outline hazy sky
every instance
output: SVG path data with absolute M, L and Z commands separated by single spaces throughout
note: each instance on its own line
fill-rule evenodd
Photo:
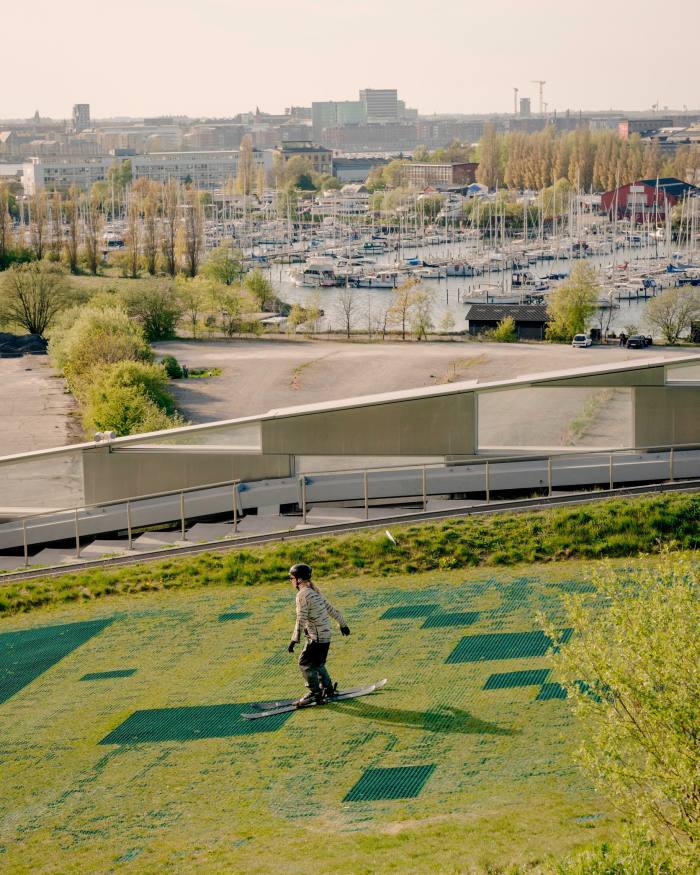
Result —
M 225 116 L 260 106 L 264 111 L 279 112 L 291 104 L 307 105 L 314 99 L 356 99 L 360 87 L 398 87 L 400 96 L 423 113 L 512 111 L 514 85 L 537 106 L 537 87 L 529 80 L 546 79 L 545 97 L 550 109 L 649 109 L 652 105 L 700 108 L 700 59 L 696 43 L 700 27 L 699 0 L 578 0 L 335 0 L 123 0 L 109 5 L 87 0 L 35 0 L 29 4 L 7 3 L 0 10 L 5 87 L 0 92 L 0 117 L 28 117 L 38 108 L 43 116 L 68 117 L 74 102 L 90 102 L 93 116 L 175 114 Z

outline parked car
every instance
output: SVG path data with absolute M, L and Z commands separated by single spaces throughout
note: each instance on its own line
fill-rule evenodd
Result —
M 647 344 L 647 338 L 641 335 L 633 335 L 628 338 L 626 343 L 626 347 L 632 349 L 641 349 L 646 348 Z
M 590 336 L 585 334 L 576 334 L 572 341 L 572 347 L 577 348 L 584 348 L 588 347 L 592 345 L 592 340 Z

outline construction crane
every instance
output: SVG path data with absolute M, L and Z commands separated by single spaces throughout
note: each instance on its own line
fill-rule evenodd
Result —
M 518 111 L 518 98 L 519 88 L 517 87 L 513 87 L 514 97 L 514 114 L 517 115 Z
M 544 110 L 543 109 L 543 90 L 545 83 L 546 85 L 546 80 L 531 80 L 534 84 L 538 84 L 539 88 L 539 110 L 541 116 Z

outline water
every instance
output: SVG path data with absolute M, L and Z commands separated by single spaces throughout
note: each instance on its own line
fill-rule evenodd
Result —
M 439 330 L 447 313 L 453 317 L 455 331 L 465 330 L 469 299 L 464 297 L 470 290 L 488 284 L 510 292 L 511 270 L 488 272 L 478 277 L 451 277 L 440 280 L 426 279 L 421 281 L 422 287 L 433 294 L 432 317 L 433 325 Z M 318 301 L 325 314 L 318 325 L 321 332 L 329 329 L 340 330 L 345 328 L 345 317 L 338 301 L 344 290 L 337 288 L 325 288 L 315 289 L 296 286 L 289 277 L 290 265 L 275 265 L 269 269 L 269 277 L 282 300 L 306 306 Z M 393 301 L 393 291 L 389 289 L 359 289 L 352 289 L 353 297 L 357 302 L 352 318 L 353 330 L 366 331 L 371 320 L 373 334 L 381 326 L 386 311 Z M 595 267 L 601 268 L 611 263 L 629 262 L 630 272 L 637 275 L 657 266 L 665 266 L 668 262 L 668 256 L 661 257 L 663 247 L 660 243 L 631 249 L 617 250 L 615 257 L 610 253 L 592 256 L 589 260 Z M 404 251 L 403 258 L 417 256 L 431 262 L 455 257 L 468 261 L 477 257 L 475 245 L 471 242 L 428 246 Z M 643 314 L 646 301 L 619 301 L 619 309 L 613 310 L 608 331 L 617 333 L 630 325 L 645 330 Z M 574 261 L 567 259 L 557 259 L 549 261 L 540 261 L 528 267 L 536 278 L 559 271 L 569 273 Z M 391 268 L 396 260 L 395 252 L 369 257 L 376 263 L 367 267 L 372 271 Z M 675 276 L 668 274 L 656 278 L 664 287 L 674 284 Z M 600 325 L 600 318 L 597 313 L 592 322 L 593 327 Z M 613 285 L 610 281 L 603 283 L 604 293 Z M 602 325 L 607 326 L 607 311 Z M 481 257 L 487 253 L 482 250 Z

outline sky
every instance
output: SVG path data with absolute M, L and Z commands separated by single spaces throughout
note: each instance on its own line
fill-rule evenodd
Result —
M 550 110 L 608 109 L 649 110 L 651 106 L 700 109 L 700 62 L 695 42 L 700 31 L 699 0 L 584 0 L 373 0 L 125 0 L 101 5 L 91 0 L 33 0 L 32 4 L 10 3 L 0 9 L 5 87 L 0 91 L 0 118 L 26 118 L 38 109 L 43 117 L 68 118 L 73 103 L 90 103 L 93 117 L 175 115 L 226 117 L 256 108 L 277 114 L 289 105 L 309 105 L 312 100 L 356 99 L 359 88 L 398 88 L 400 97 L 423 114 L 513 112 L 513 86 L 538 109 L 538 87 L 531 80 L 545 79 L 544 98 Z

